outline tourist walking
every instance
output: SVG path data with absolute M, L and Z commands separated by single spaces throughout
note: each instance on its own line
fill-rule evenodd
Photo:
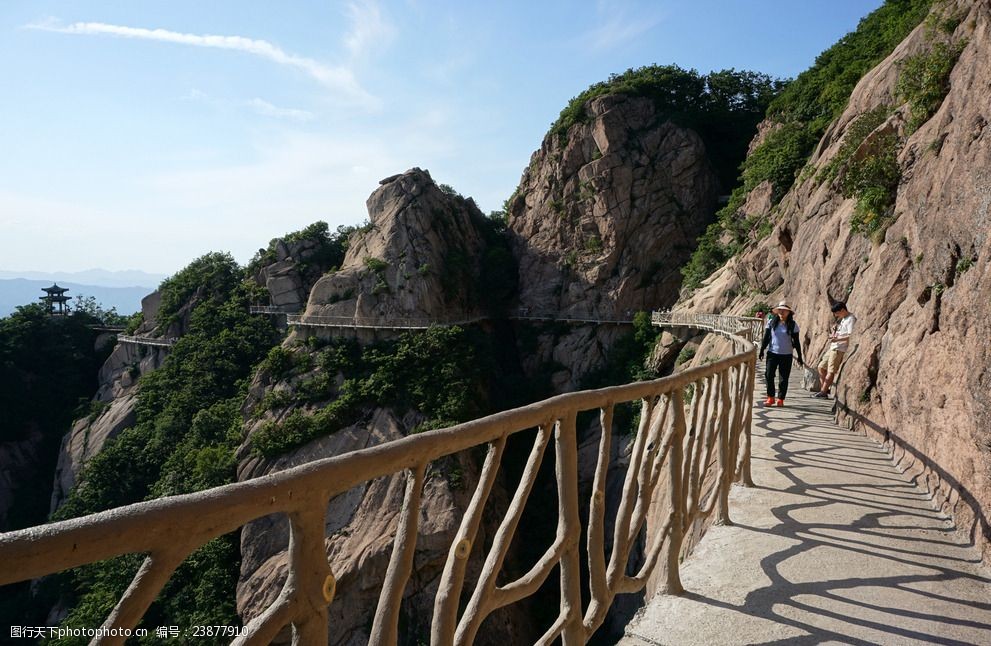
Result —
M 834 304 L 831 308 L 832 314 L 839 321 L 836 329 L 829 337 L 830 344 L 829 349 L 823 356 L 818 365 L 818 370 L 821 382 L 820 392 L 812 396 L 818 398 L 830 398 L 830 387 L 834 382 L 849 346 L 849 340 L 852 334 L 856 319 L 854 315 L 847 310 L 846 303 L 841 301 Z
M 763 359 L 767 349 L 767 357 L 765 367 L 765 376 L 767 395 L 765 406 L 783 406 L 787 394 L 788 384 L 792 366 L 794 353 L 800 366 L 804 366 L 797 322 L 793 319 L 794 311 L 784 300 L 771 310 L 772 314 L 766 325 L 758 358 Z M 777 390 L 774 383 L 776 373 L 779 377 Z

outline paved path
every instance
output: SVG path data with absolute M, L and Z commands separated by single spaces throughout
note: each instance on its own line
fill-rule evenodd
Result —
M 808 644 L 991 644 L 991 569 L 982 566 L 970 541 L 956 532 L 950 519 L 932 509 L 931 496 L 900 471 L 878 444 L 832 423 L 831 402 L 813 399 L 793 381 L 786 408 L 754 410 L 753 490 L 735 487 L 730 498 L 731 527 L 712 527 L 682 568 L 682 579 L 688 592 L 682 597 L 657 596 L 628 627 L 622 645 Z M 758 379 L 757 396 L 764 388 Z

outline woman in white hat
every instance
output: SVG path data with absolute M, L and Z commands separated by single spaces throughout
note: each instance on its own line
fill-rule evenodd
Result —
M 794 310 L 784 300 L 772 309 L 773 316 L 767 322 L 758 358 L 762 359 L 769 346 L 765 368 L 765 378 L 767 390 L 766 406 L 783 406 L 787 391 L 794 351 L 797 355 L 797 360 L 800 366 L 804 365 L 799 337 L 799 327 L 793 316 Z M 776 372 L 780 375 L 776 393 L 774 382 Z

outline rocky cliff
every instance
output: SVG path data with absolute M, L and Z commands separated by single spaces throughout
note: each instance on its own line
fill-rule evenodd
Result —
M 413 332 L 396 340 L 397 329 L 367 332 L 302 327 L 291 334 L 256 374 L 244 406 L 245 440 L 238 452 L 240 481 L 403 437 L 431 422 L 445 425 L 479 413 L 495 375 L 481 373 L 467 337 L 459 330 Z M 428 321 L 442 323 L 486 316 L 496 302 L 482 288 L 499 267 L 493 260 L 510 261 L 488 221 L 471 200 L 441 189 L 424 170 L 416 169 L 385 179 L 368 200 L 369 224 L 351 235 L 341 267 L 322 276 L 310 292 L 304 316 L 358 318 L 370 322 Z M 406 477 L 398 474 L 353 489 L 330 501 L 327 518 L 327 552 L 340 592 L 349 603 L 332 608 L 333 644 L 366 644 L 382 579 L 389 560 Z M 470 452 L 441 459 L 431 466 L 422 498 L 421 524 L 412 577 L 403 602 L 402 643 L 414 643 L 427 638 L 436 586 L 450 545 L 478 477 L 478 462 Z M 286 575 L 288 527 L 284 518 L 266 518 L 247 525 L 241 533 L 242 560 L 237 599 L 239 615 L 247 622 L 274 600 Z M 482 643 L 533 641 L 537 629 L 518 606 L 492 616 Z M 482 533 L 493 533 L 504 496 L 497 491 Z M 469 573 L 478 574 L 480 555 L 472 556 Z M 367 348 L 340 337 L 361 338 Z M 466 399 L 450 393 L 462 390 Z
M 572 125 L 563 136 L 550 132 L 532 159 L 507 207 L 508 227 L 519 264 L 519 309 L 521 315 L 575 317 L 609 320 L 630 320 L 635 311 L 669 306 L 676 300 L 681 279 L 679 269 L 693 250 L 695 239 L 711 220 L 719 188 L 701 137 L 692 130 L 678 126 L 658 112 L 651 99 L 611 93 L 586 103 L 587 120 Z M 599 366 L 624 330 L 606 326 L 586 326 L 540 335 L 535 350 L 524 352 L 530 372 L 553 362 L 561 367 L 552 377 L 557 392 L 576 389 L 584 376 Z
M 801 175 L 776 208 L 755 206 L 775 223 L 771 235 L 751 246 L 706 281 L 702 288 L 680 303 L 678 308 L 741 313 L 758 301 L 773 303 L 784 296 L 796 307 L 808 359 L 815 360 L 826 349 L 832 301 L 845 300 L 859 321 L 836 392 L 838 415 L 852 426 L 885 441 L 906 468 L 917 469 L 935 493 L 938 505 L 955 515 L 959 526 L 991 556 L 991 531 L 986 510 L 991 509 L 991 295 L 991 134 L 988 92 L 991 87 L 991 6 L 986 2 L 938 2 L 927 19 L 858 83 L 842 115 L 830 125 Z
M 51 513 L 59 507 L 78 480 L 80 472 L 87 461 L 101 450 L 106 443 L 136 422 L 136 387 L 139 377 L 161 366 L 166 349 L 128 344 L 117 344 L 99 371 L 97 392 L 93 399 L 98 408 L 95 412 L 74 422 L 70 431 L 63 437 L 56 466 L 50 506 Z M 149 335 L 154 331 L 156 318 L 161 299 L 160 294 L 156 291 L 142 299 L 142 313 L 143 321 L 135 331 L 135 335 Z
M 309 294 L 305 315 L 386 320 L 418 319 L 440 323 L 474 319 L 489 313 L 492 305 L 483 283 L 495 268 L 485 262 L 493 258 L 492 226 L 472 200 L 441 189 L 425 170 L 415 169 L 384 179 L 367 201 L 369 224 L 353 234 L 341 267 L 320 279 Z
M 680 284 L 679 267 L 687 260 L 697 236 L 711 218 L 719 188 L 700 135 L 659 115 L 651 99 L 621 95 L 598 97 L 587 104 L 588 121 L 573 125 L 563 138 L 550 132 L 532 158 L 514 198 L 508 203 L 508 225 L 520 263 L 519 306 L 532 310 L 620 319 L 629 311 L 673 303 Z

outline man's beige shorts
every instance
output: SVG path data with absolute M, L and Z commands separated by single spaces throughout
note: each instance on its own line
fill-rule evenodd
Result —
M 842 362 L 845 352 L 833 349 L 825 354 L 819 362 L 818 367 L 827 371 L 827 374 L 836 375 Z

